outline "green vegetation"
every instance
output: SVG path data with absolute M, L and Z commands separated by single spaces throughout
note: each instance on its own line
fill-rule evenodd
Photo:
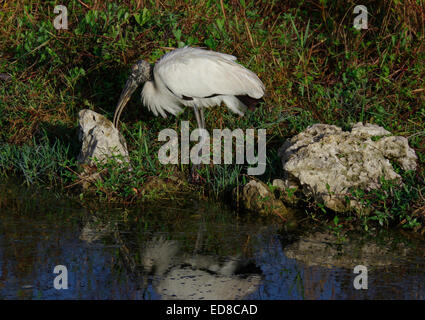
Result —
M 45 183 L 49 184 L 63 182 L 67 174 L 65 169 L 70 161 L 69 147 L 63 145 L 60 140 L 56 140 L 53 145 L 50 145 L 47 139 L 44 139 L 37 144 L 33 139 L 32 144 L 25 144 L 21 146 L 9 144 L 4 144 L 0 145 L 0 174 L 6 175 L 11 173 L 23 176 L 24 180 L 26 184 Z
M 207 128 L 267 128 L 268 170 L 261 179 L 267 182 L 279 175 L 280 163 L 275 150 L 288 138 L 316 122 L 333 124 L 347 128 L 351 123 L 361 121 L 375 123 L 395 134 L 407 137 L 419 157 L 419 170 L 415 175 L 407 174 L 406 186 L 399 190 L 389 186 L 375 192 L 378 202 L 370 194 L 364 199 L 375 208 L 376 216 L 369 217 L 384 225 L 391 220 L 413 227 L 425 216 L 424 186 L 425 148 L 425 2 L 421 0 L 362 1 L 369 11 L 369 29 L 356 31 L 353 27 L 355 1 L 342 2 L 322 0 L 289 1 L 271 0 L 199 1 L 181 0 L 159 1 L 150 0 L 110 2 L 110 1 L 68 1 L 68 30 L 56 30 L 53 25 L 55 1 L 4 1 L 0 5 L 0 74 L 6 75 L 0 79 L 0 171 L 2 175 L 18 174 L 23 176 L 26 182 L 69 185 L 76 184 L 79 179 L 75 165 L 78 148 L 76 131 L 78 110 L 90 108 L 111 118 L 132 62 L 140 58 L 153 62 L 172 48 L 188 45 L 205 47 L 237 56 L 240 62 L 258 74 L 267 87 L 267 95 L 262 106 L 240 118 L 223 107 L 206 110 Z M 129 146 L 133 171 L 129 175 L 113 164 L 106 164 L 108 174 L 101 183 L 95 184 L 96 192 L 107 200 L 124 199 L 128 201 L 137 199 L 138 190 L 149 178 L 158 176 L 164 179 L 188 175 L 189 165 L 162 166 L 157 159 L 157 152 L 161 144 L 156 137 L 162 128 L 179 129 L 181 120 L 190 119 L 192 126 L 196 123 L 192 110 L 187 110 L 177 117 L 157 118 L 140 104 L 139 94 L 135 94 L 121 118 L 123 131 Z M 204 183 L 198 187 L 200 193 L 219 198 L 246 181 L 245 166 L 203 166 L 201 174 Z M 408 220 L 407 212 L 416 212 L 418 220 Z
M 372 190 L 368 192 L 361 190 L 356 190 L 353 194 L 353 198 L 360 202 L 363 206 L 372 212 L 372 214 L 360 214 L 364 228 L 368 230 L 370 222 L 374 221 L 378 222 L 380 226 L 387 226 L 394 223 L 398 223 L 405 228 L 412 228 L 418 230 L 421 226 L 420 221 L 423 221 L 423 207 L 416 208 L 412 207 L 412 203 L 423 201 L 422 195 L 425 191 L 425 185 L 416 185 L 417 178 L 413 172 L 409 171 L 402 175 L 404 183 L 402 187 L 391 181 L 382 180 L 382 188 L 378 190 Z

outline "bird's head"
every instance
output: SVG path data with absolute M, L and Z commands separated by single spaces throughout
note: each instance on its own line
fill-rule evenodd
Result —
M 143 60 L 138 60 L 132 67 L 130 76 L 126 83 L 124 88 L 122 92 L 116 108 L 113 121 L 114 126 L 118 129 L 118 124 L 121 113 L 124 108 L 129 100 L 130 100 L 131 96 L 138 86 L 143 83 L 147 81 L 152 79 L 152 66 L 147 62 Z

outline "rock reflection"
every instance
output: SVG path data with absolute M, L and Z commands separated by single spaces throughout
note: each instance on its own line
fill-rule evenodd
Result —
M 403 243 L 384 243 L 380 244 L 376 242 L 366 241 L 360 237 L 352 236 L 342 239 L 330 231 L 318 232 L 310 234 L 304 236 L 284 249 L 285 254 L 289 258 L 295 259 L 307 266 L 317 266 L 330 268 L 335 267 L 351 269 L 360 264 L 375 268 L 401 263 L 402 259 L 407 257 L 409 250 Z
M 90 244 L 91 243 L 104 237 L 112 233 L 114 229 L 113 225 L 109 222 L 105 222 L 98 218 L 94 216 L 90 220 L 85 223 L 83 228 L 80 234 L 79 239 L 86 242 Z

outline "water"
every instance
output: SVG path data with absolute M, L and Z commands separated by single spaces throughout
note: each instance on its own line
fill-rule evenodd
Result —
M 344 240 L 328 230 L 315 227 L 303 227 L 290 231 L 276 220 L 262 219 L 254 215 L 240 215 L 216 205 L 190 200 L 180 203 L 161 204 L 156 207 L 106 208 L 94 204 L 83 207 L 80 203 L 55 196 L 52 190 L 39 191 L 8 183 L 0 185 L 0 299 L 262 299 L 425 299 L 425 246 L 423 240 L 401 233 L 383 233 L 372 237 L 363 234 L 351 235 Z M 357 275 L 352 272 L 356 265 L 365 265 L 368 269 L 368 290 L 356 290 L 352 284 Z M 68 274 L 68 290 L 54 289 L 54 280 L 59 274 L 53 272 L 56 265 L 66 266 Z

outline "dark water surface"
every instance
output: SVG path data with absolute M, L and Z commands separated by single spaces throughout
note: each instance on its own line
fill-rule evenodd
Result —
M 396 233 L 373 236 L 351 235 L 344 241 L 332 232 L 317 228 L 306 231 L 288 231 L 284 225 L 250 216 L 239 216 L 230 210 L 211 204 L 188 200 L 184 203 L 173 202 L 155 207 L 109 208 L 84 208 L 78 203 L 54 195 L 52 190 L 37 191 L 8 183 L 0 185 L 0 299 L 261 299 L 425 299 L 425 247 L 422 239 L 415 239 L 406 234 Z M 356 275 L 352 272 L 356 265 L 365 265 L 368 269 L 368 290 L 356 290 L 352 284 Z M 66 266 L 68 273 L 68 289 L 54 289 L 54 268 L 58 265 Z

